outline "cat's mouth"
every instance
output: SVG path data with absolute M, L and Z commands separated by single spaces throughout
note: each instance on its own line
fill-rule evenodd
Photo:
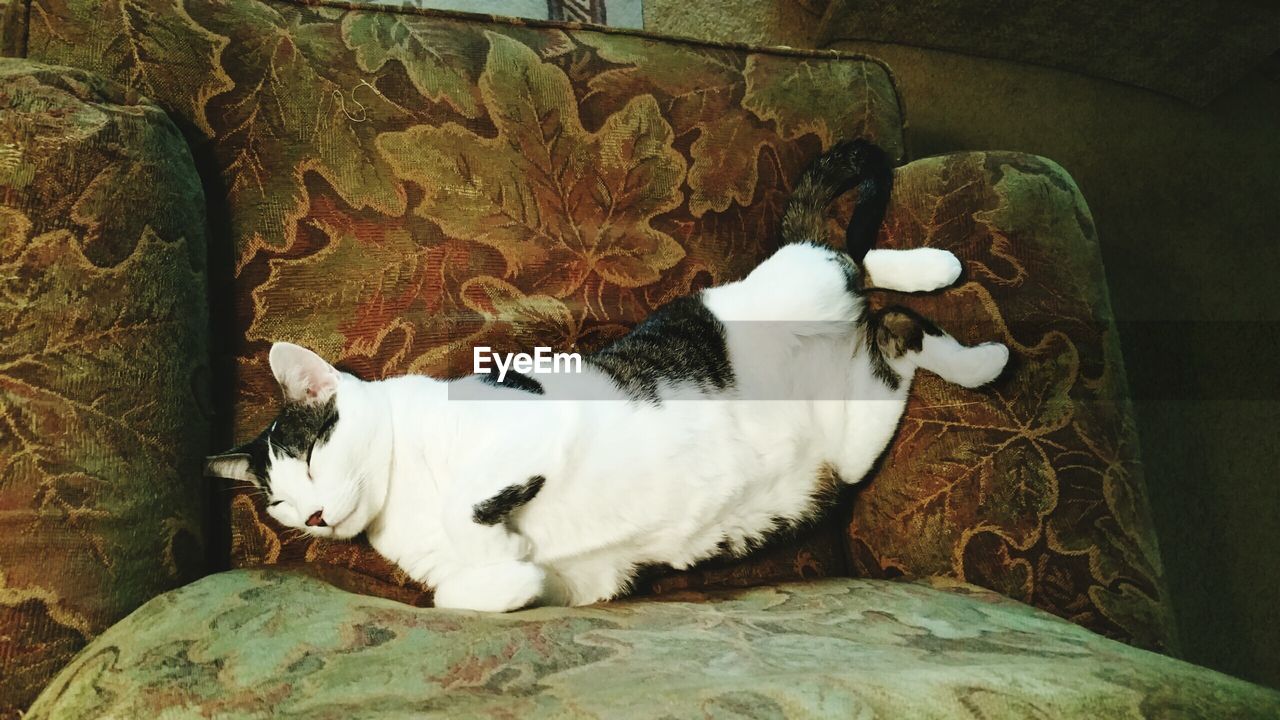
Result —
M 316 526 L 305 526 L 301 529 L 316 537 L 335 539 L 341 539 L 353 536 L 358 533 L 347 533 L 343 532 L 343 524 L 351 519 L 353 511 L 347 511 L 340 516 L 332 519 L 326 516 L 324 525 Z

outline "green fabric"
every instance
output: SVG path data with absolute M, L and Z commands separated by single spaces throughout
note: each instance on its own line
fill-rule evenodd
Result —
M 350 594 L 304 575 L 274 568 L 217 574 L 154 600 L 96 640 L 40 697 L 28 717 L 159 717 L 304 715 L 310 719 L 366 717 L 688 717 L 973 718 L 1085 717 L 1274 718 L 1280 711 L 1280 694 L 1102 637 L 1058 618 L 969 585 L 843 579 L 571 609 L 544 608 L 503 615 L 415 608 L 384 599 Z
M 88 640 L 156 594 L 197 578 L 203 569 L 201 458 L 207 444 L 207 388 L 204 205 L 200 184 L 181 136 L 161 109 L 85 72 L 21 61 L 0 60 L 0 717 L 14 716 Z

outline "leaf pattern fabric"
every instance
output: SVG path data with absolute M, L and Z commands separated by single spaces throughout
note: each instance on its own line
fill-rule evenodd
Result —
M 932 246 L 952 251 L 964 261 L 964 273 L 958 287 L 928 297 L 878 293 L 878 301 L 907 304 L 968 343 L 997 340 L 1010 345 L 1014 361 L 1004 377 L 985 390 L 967 390 L 921 373 L 897 435 L 878 471 L 855 501 L 847 536 L 854 575 L 877 577 L 945 575 L 999 591 L 1113 637 L 1152 649 L 1177 650 L 1163 573 L 1148 508 L 1125 376 L 1092 220 L 1077 187 L 1060 167 L 1041 158 L 1014 153 L 968 153 L 916 161 L 900 171 L 882 239 L 884 247 Z
M 151 597 L 198 577 L 204 569 L 201 461 L 208 447 L 208 384 L 204 196 L 183 139 L 161 109 L 83 71 L 0 59 L 0 717 L 14 717 L 85 643 Z
M 156 599 L 96 640 L 44 691 L 27 718 L 96 717 L 417 717 L 728 718 L 969 718 L 980 720 L 1083 717 L 1110 720 L 1168 717 L 1206 720 L 1272 718 L 1280 711 L 1280 693 L 1096 635 L 1074 624 L 986 590 L 945 580 L 906 582 L 860 579 L 831 579 L 747 590 L 685 593 L 662 601 L 634 600 L 577 608 L 543 608 L 502 615 L 415 608 L 380 598 L 350 594 L 294 571 L 263 569 L 219 573 Z
M 539 275 L 526 281 L 552 297 L 561 298 L 605 285 L 637 289 L 653 284 L 685 255 L 671 236 L 651 228 L 652 217 L 679 208 L 686 161 L 672 146 L 674 135 L 651 95 L 638 96 L 606 119 L 598 132 L 588 134 L 581 124 L 568 77 L 522 44 L 491 32 L 489 50 L 479 87 L 498 134 L 490 140 L 452 124 L 441 127 L 418 125 L 406 131 L 383 134 L 378 141 L 399 177 L 427 190 L 414 212 L 433 222 L 447 236 L 491 247 L 502 256 L 509 276 Z
M 90 68 L 147 95 L 177 118 L 211 190 L 212 228 L 233 258 L 210 277 L 231 282 L 235 436 L 250 437 L 270 419 L 278 394 L 264 359 L 270 341 L 305 344 L 366 379 L 405 373 L 462 374 L 477 343 L 509 352 L 536 344 L 583 352 L 600 347 L 671 298 L 742 277 L 776 246 L 775 228 L 793 181 L 812 158 L 840 137 L 868 136 L 902 159 L 904 119 L 891 78 L 881 63 L 860 56 L 708 44 L 622 31 L 365 6 L 337 1 L 237 0 L 179 4 L 174 0 L 28 0 L 24 51 L 31 57 Z M 754 558 L 646 580 L 642 590 L 661 592 L 837 575 L 949 575 L 998 590 L 1117 638 L 1152 648 L 1172 648 L 1172 629 L 1146 503 L 1119 354 L 1088 210 L 1062 169 L 1032 156 L 994 152 L 921 160 L 902 168 L 883 242 L 890 246 L 934 245 L 954 250 L 967 264 L 963 287 L 934 296 L 899 298 L 973 343 L 999 337 L 1016 349 L 1014 371 L 994 390 L 966 394 L 923 376 L 893 451 L 854 502 L 851 523 L 830 524 Z M 231 499 L 233 565 L 304 562 L 324 566 L 366 590 L 426 603 L 430 594 L 364 546 L 291 537 L 269 519 L 253 495 L 243 490 Z M 170 63 L 181 82 L 159 71 L 158 59 Z M 831 220 L 836 238 L 847 203 Z
M 213 228 L 232 247 L 232 267 L 210 270 L 234 275 L 235 433 L 238 438 L 260 430 L 278 400 L 264 357 L 271 341 L 290 340 L 310 347 L 368 379 L 413 371 L 452 376 L 465 372 L 475 343 L 511 351 L 538 343 L 562 350 L 588 350 L 607 344 L 667 300 L 742 276 L 773 249 L 776 223 L 794 177 L 822 148 L 845 136 L 865 135 L 902 157 L 902 116 L 892 81 L 882 65 L 861 56 L 710 45 L 622 32 L 340 4 L 250 0 L 175 5 L 171 0 L 134 0 L 124 5 L 87 0 L 31 0 L 27 55 L 93 69 L 153 98 L 179 119 L 212 190 Z M 430 597 L 365 546 L 287 537 L 246 490 L 231 499 L 233 565 L 302 561 L 358 570 L 373 578 L 360 587 L 399 596 Z M 723 581 L 754 582 L 834 575 L 843 570 L 840 531 L 828 524 L 744 569 L 719 566 L 653 580 L 651 591 Z M 158 77 L 151 69 L 157 58 L 172 59 L 184 82 Z M 808 104 L 823 99 L 824 115 L 810 118 Z M 130 64 L 130 47 L 146 56 Z

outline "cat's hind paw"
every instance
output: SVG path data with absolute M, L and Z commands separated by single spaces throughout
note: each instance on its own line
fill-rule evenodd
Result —
M 956 358 L 952 380 L 965 387 L 976 388 L 991 382 L 1001 375 L 1008 362 L 1011 353 L 1006 345 L 996 342 L 988 342 L 971 347 L 964 348 L 963 352 Z
M 960 260 L 951 252 L 937 248 L 924 247 L 904 250 L 887 249 L 870 250 L 863 259 L 863 268 L 872 287 L 903 292 L 927 292 L 949 287 L 959 279 L 963 269 Z

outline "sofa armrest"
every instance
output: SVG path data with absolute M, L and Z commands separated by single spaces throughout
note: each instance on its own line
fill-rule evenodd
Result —
M 152 596 L 197 577 L 203 568 L 201 459 L 208 441 L 204 202 L 200 183 L 183 140 L 162 110 L 87 72 L 5 59 L 0 62 L 0 717 L 22 709 L 83 644 Z
M 1174 645 L 1172 620 L 1143 481 L 1132 409 L 1093 222 L 1079 189 L 1061 167 L 1042 158 L 1016 153 L 961 153 L 915 161 L 899 171 L 882 241 L 888 247 L 934 246 L 951 250 L 966 266 L 957 287 L 925 297 L 876 293 L 877 302 L 908 304 L 968 344 L 998 339 L 1012 348 L 1012 363 L 1002 378 L 977 392 L 949 385 L 927 372 L 919 375 L 902 425 L 881 466 L 853 505 L 848 538 L 853 574 L 872 577 L 945 575 L 994 589 L 1098 631 L 1143 647 L 1168 650 Z

